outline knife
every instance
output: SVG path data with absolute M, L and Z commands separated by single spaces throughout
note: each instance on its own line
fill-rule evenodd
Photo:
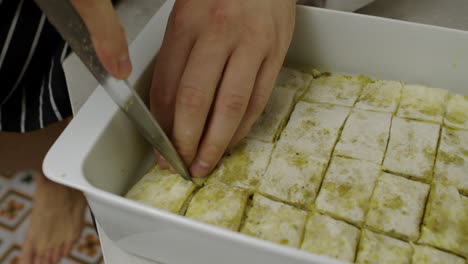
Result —
M 35 0 L 35 1 L 51 23 L 81 60 L 113 100 L 133 123 L 141 134 L 168 162 L 181 176 L 187 180 L 191 180 L 190 175 L 182 160 L 167 136 L 161 128 L 139 96 L 127 80 L 119 80 L 113 77 L 107 72 L 98 59 L 96 52 L 92 44 L 90 35 L 83 21 L 69 1 L 65 0 Z

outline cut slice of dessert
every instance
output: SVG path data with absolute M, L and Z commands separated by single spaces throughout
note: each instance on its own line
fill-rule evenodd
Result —
M 420 230 L 425 204 L 429 191 L 429 185 L 386 173 L 382 173 L 377 182 L 370 204 L 370 208 L 366 217 L 366 226 L 373 230 L 387 234 L 404 240 L 415 241 L 419 236 Z
M 156 166 L 146 174 L 130 189 L 126 195 L 126 197 L 135 201 L 157 208 L 175 213 L 181 213 L 184 204 L 196 188 L 197 187 L 193 182 L 183 179 L 180 175 L 172 173 L 168 170 L 163 170 Z
M 468 96 L 456 95 L 450 95 L 447 106 L 445 120 L 444 118 L 444 123 L 448 126 L 454 128 L 463 129 L 468 130 Z
M 461 193 L 468 195 L 468 131 L 462 130 L 456 130 L 447 128 L 443 128 L 434 171 L 434 179 L 443 183 L 457 187 Z
M 448 94 L 447 90 L 436 88 L 431 88 L 415 84 L 410 85 L 406 85 L 403 87 L 401 100 L 399 108 L 397 112 L 397 116 L 417 120 L 434 122 L 439 124 L 442 123 Z
M 309 155 L 291 147 L 278 145 L 274 151 L 268 169 L 261 179 L 258 191 L 261 193 L 300 207 L 309 209 L 313 206 L 313 202 L 317 194 L 327 164 L 323 161 L 315 159 Z
M 208 178 L 205 184 L 210 184 L 216 182 L 221 182 L 236 187 L 247 189 L 252 191 L 257 189 L 259 183 L 260 177 L 264 174 L 268 164 L 273 147 L 273 144 L 254 140 L 244 139 L 241 143 L 226 155 L 222 159 L 216 168 Z
M 335 148 L 334 155 L 338 155 L 370 161 L 379 164 L 382 162 L 389 137 L 392 115 L 388 113 L 375 112 L 359 110 L 353 110 L 351 114 L 348 118 L 343 129 L 341 136 Z
M 254 194 L 251 206 L 247 209 L 247 213 L 244 225 L 240 228 L 242 233 L 287 246 L 299 248 L 305 224 L 306 216 L 307 213 L 294 207 L 267 198 L 261 195 Z
M 237 231 L 239 228 L 249 195 L 249 194 L 246 190 L 230 186 L 220 183 L 214 183 L 206 186 L 200 189 L 193 197 L 188 206 L 185 216 L 203 222 Z
M 323 181 L 321 189 L 316 200 L 317 209 L 322 212 L 354 224 L 360 226 L 363 224 L 365 215 L 369 206 L 371 196 L 377 179 L 380 174 L 380 166 L 371 162 L 339 157 L 333 157 L 327 172 Z
M 393 118 L 388 147 L 384 160 L 383 165 L 386 170 L 397 174 L 401 174 L 410 178 L 426 182 L 432 181 L 433 167 L 439 135 L 440 126 L 434 124 L 410 120 L 397 117 Z
M 316 212 L 312 212 L 307 222 L 304 238 L 301 248 L 303 250 L 313 253 L 327 256 L 348 262 L 353 262 L 355 257 L 360 234 L 360 230 L 354 226 L 342 221 L 336 220 L 328 216 Z
M 367 110 L 377 111 L 382 112 L 395 113 L 399 104 L 401 97 L 402 83 L 395 81 L 388 81 L 378 80 L 380 81 L 370 82 L 364 87 L 363 91 L 356 104 L 356 108 Z
M 304 96 L 303 100 L 306 101 L 316 103 L 324 103 L 352 107 L 359 97 L 364 86 L 369 82 L 368 78 L 361 76 L 352 76 L 333 74 L 329 76 L 325 76 L 312 80 L 309 90 Z
M 339 135 L 339 132 L 343 125 L 345 120 L 350 112 L 350 108 L 336 106 L 313 104 L 301 101 L 296 106 L 287 125 L 283 131 L 280 139 L 277 144 L 280 146 L 286 146 L 301 152 L 323 160 L 328 161 Z
M 357 255 L 356 263 L 360 264 L 371 263 L 393 264 L 394 263 L 411 263 L 412 249 L 411 245 L 408 243 L 395 238 L 390 237 L 367 230 L 361 230 L 361 239 Z
M 436 247 L 442 249 L 464 256 L 468 256 L 468 198 L 460 194 L 454 186 L 448 186 L 438 183 L 434 183 L 431 188 L 422 227 L 421 236 L 418 242 L 424 244 Z

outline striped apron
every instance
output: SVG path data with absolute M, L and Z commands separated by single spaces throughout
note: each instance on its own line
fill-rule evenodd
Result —
M 32 0 L 0 0 L 0 131 L 25 132 L 43 128 L 52 123 L 60 121 L 72 114 L 68 91 L 62 66 L 62 62 L 70 52 L 68 46 L 47 20 L 40 10 Z

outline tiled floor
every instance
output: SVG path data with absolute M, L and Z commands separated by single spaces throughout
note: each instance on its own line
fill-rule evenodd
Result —
M 35 185 L 34 178 L 30 172 L 21 172 L 10 178 L 0 175 L 0 263 L 5 264 L 12 264 L 17 263 L 17 259 L 20 254 L 22 244 L 24 240 L 29 222 L 30 213 L 33 206 L 32 197 L 35 190 Z M 95 231 L 89 211 L 87 210 L 85 216 L 85 225 L 80 238 L 73 247 L 68 257 L 61 260 L 59 264 L 103 263 L 98 236 Z

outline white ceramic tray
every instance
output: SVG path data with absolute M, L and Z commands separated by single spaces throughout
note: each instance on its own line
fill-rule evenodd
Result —
M 148 167 L 152 157 L 150 149 L 123 114 L 99 86 L 49 152 L 44 163 L 45 174 L 52 180 L 84 191 L 95 215 L 106 234 L 122 249 L 145 258 L 168 264 L 199 263 L 217 263 L 232 264 L 245 263 L 292 264 L 315 263 L 336 263 L 335 261 L 204 224 L 139 204 L 121 197 Z M 365 74 L 377 78 L 397 80 L 445 88 L 457 93 L 468 94 L 468 33 L 455 30 L 308 7 L 298 7 L 296 33 L 287 59 L 288 63 L 310 65 L 321 69 L 339 72 Z M 143 92 L 150 82 L 152 60 L 161 44 L 167 19 L 174 1 L 169 0 L 152 19 L 131 46 L 131 55 L 134 65 L 134 71 L 130 79 Z

